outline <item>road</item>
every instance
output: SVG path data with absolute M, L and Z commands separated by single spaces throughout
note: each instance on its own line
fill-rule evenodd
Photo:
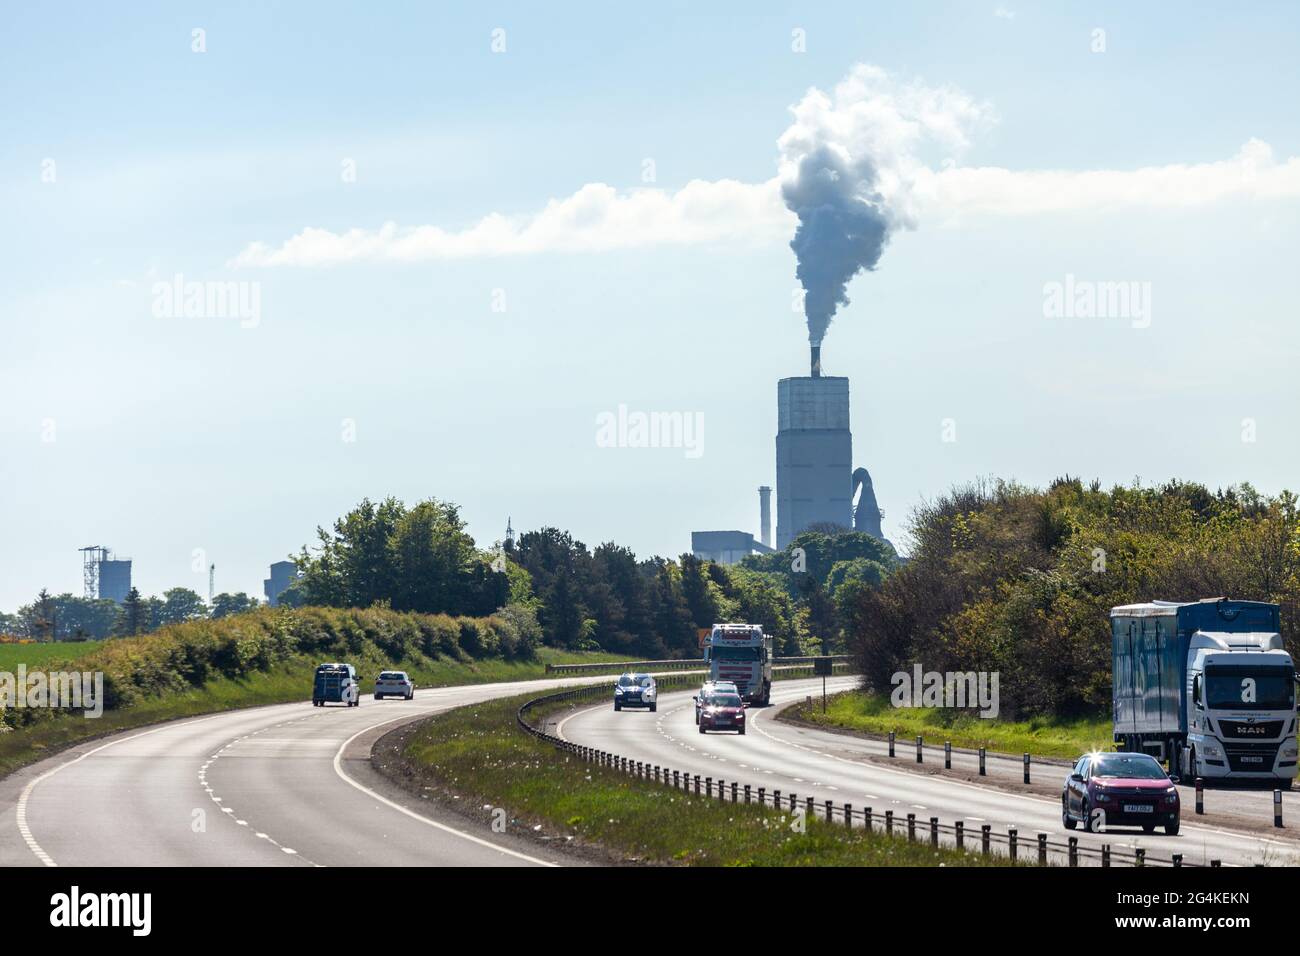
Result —
M 230 712 L 131 731 L 79 746 L 0 780 L 0 865 L 161 866 L 339 866 L 381 863 L 420 866 L 542 866 L 582 862 L 525 837 L 504 834 L 398 790 L 371 768 L 368 754 L 374 741 L 400 723 L 478 701 L 611 678 L 599 676 L 424 690 L 412 702 L 364 699 L 361 708 L 315 708 L 304 702 Z M 614 711 L 606 702 L 565 717 L 559 731 L 568 739 L 660 765 L 834 802 L 873 807 L 878 819 L 891 808 L 900 822 L 910 811 L 920 819 L 963 820 L 972 832 L 985 822 L 1002 832 L 1013 824 L 1028 841 L 1040 829 L 1063 841 L 1058 800 L 1048 795 L 1017 793 L 948 775 L 907 770 L 907 750 L 901 743 L 898 763 L 884 763 L 882 743 L 776 722 L 773 709 L 752 708 L 747 736 L 697 734 L 689 692 L 663 693 L 658 712 Z M 1297 843 L 1191 822 L 1186 812 L 1181 836 L 1168 837 L 1125 830 L 1099 836 L 1077 833 L 1083 843 L 1144 846 L 1152 857 L 1181 852 L 1190 863 L 1217 858 L 1227 865 L 1295 861 Z M 779 705 L 820 690 L 820 679 L 777 682 L 772 700 Z M 846 689 L 856 682 L 852 677 L 830 679 L 831 690 Z M 990 774 L 1010 773 L 1011 769 L 990 761 Z M 1040 770 L 1055 779 L 1064 769 Z
M 913 753 L 907 742 L 900 742 L 897 764 L 884 765 L 882 743 L 775 721 L 778 706 L 821 691 L 820 679 L 775 683 L 772 708 L 750 708 L 748 734 L 698 734 L 689 692 L 662 695 L 656 715 L 641 710 L 616 713 L 606 704 L 580 710 L 558 723 L 558 734 L 571 741 L 673 769 L 798 794 L 800 802 L 813 795 L 818 806 L 831 798 L 839 809 L 846 801 L 858 809 L 870 805 L 878 821 L 890 809 L 900 822 L 911 812 L 922 822 L 937 816 L 943 824 L 964 820 L 970 846 L 982 823 L 1003 834 L 1012 825 L 1028 845 L 1040 830 L 1061 843 L 1070 835 L 1061 824 L 1059 795 L 1016 793 L 949 774 L 916 771 L 907 767 Z M 1179 852 L 1189 864 L 1218 859 L 1227 865 L 1295 863 L 1300 857 L 1300 845 L 1290 840 L 1197 823 L 1192 820 L 1190 788 L 1182 788 L 1186 807 L 1179 836 L 1145 835 L 1137 828 L 1116 828 L 1104 835 L 1074 831 L 1082 846 L 1109 843 L 1114 850 L 1142 846 L 1150 857 L 1168 858 Z M 830 691 L 850 689 L 857 681 L 850 677 L 828 681 Z M 1054 781 L 1064 778 L 1065 768 L 1039 768 Z M 942 766 L 942 752 L 929 751 L 930 767 Z M 1254 800 L 1268 806 L 1269 794 L 1255 793 Z M 1033 854 L 1027 844 L 1021 853 Z
M 0 780 L 0 868 L 23 865 L 129 866 L 321 866 L 368 865 L 543 866 L 578 861 L 526 838 L 492 833 L 489 828 L 405 794 L 370 769 L 370 744 L 400 722 L 483 700 L 585 681 L 570 678 L 419 691 L 412 702 L 363 698 L 361 706 L 313 708 L 308 701 L 222 713 L 124 733 L 77 747 Z

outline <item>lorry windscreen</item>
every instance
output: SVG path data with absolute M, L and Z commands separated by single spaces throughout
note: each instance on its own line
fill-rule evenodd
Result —
M 759 647 L 743 647 L 713 646 L 711 653 L 712 659 L 738 661 L 754 661 L 759 659 Z
M 1295 689 L 1293 671 L 1286 667 L 1211 666 L 1206 668 L 1206 703 L 1210 709 L 1265 710 L 1292 709 L 1295 705 Z

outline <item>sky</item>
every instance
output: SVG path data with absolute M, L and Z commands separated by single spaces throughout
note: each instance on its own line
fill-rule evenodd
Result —
M 105 544 L 131 560 L 143 593 L 184 585 L 206 594 L 208 564 L 216 563 L 216 590 L 259 594 L 269 564 L 295 552 L 363 497 L 452 500 L 483 547 L 514 529 L 560 526 L 591 546 L 612 539 L 644 556 L 689 551 L 691 530 L 758 528 L 757 486 L 775 482 L 776 380 L 807 373 L 807 336 L 791 244 L 797 219 L 781 198 L 799 156 L 819 145 L 871 172 L 861 187 L 891 226 L 877 269 L 855 276 L 823 342 L 824 371 L 850 377 L 855 465 L 870 469 L 888 537 L 905 547 L 908 516 L 919 503 L 981 476 L 1042 485 L 1066 473 L 1106 484 L 1191 479 L 1215 487 L 1248 481 L 1267 493 L 1300 486 L 1300 391 L 1295 256 L 1300 238 L 1300 74 L 1294 68 L 1300 17 L 1295 5 L 879 3 L 643 5 L 186 3 L 4 5 L 0 27 L 0 610 L 28 603 L 38 590 L 81 592 L 80 547 Z M 690 447 L 608 447 L 596 423 L 619 411 L 681 413 L 700 426 Z

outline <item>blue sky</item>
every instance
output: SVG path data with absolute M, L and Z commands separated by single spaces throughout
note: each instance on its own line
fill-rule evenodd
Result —
M 736 181 L 756 203 L 779 172 L 778 141 L 810 88 L 831 92 L 860 63 L 884 72 L 889 88 L 958 89 L 983 115 L 957 156 L 917 153 L 932 181 L 962 186 L 920 194 L 915 221 L 897 231 L 876 272 L 856 278 L 824 344 L 826 371 L 850 376 L 856 463 L 870 468 L 892 538 L 921 499 L 983 474 L 1041 483 L 1066 472 L 1109 483 L 1174 478 L 1295 488 L 1300 412 L 1294 258 L 1300 233 L 1296 184 L 1299 16 L 1293 7 L 1011 4 L 738 4 L 701 15 L 686 3 L 619 10 L 577 5 L 180 4 L 8 6 L 0 14 L 0 206 L 3 210 L 0 381 L 0 608 L 13 609 L 41 588 L 80 591 L 79 546 L 103 543 L 132 558 L 141 590 L 207 586 L 193 554 L 217 564 L 218 589 L 259 592 L 267 568 L 365 495 L 455 500 L 483 545 L 499 538 L 509 514 L 519 530 L 555 523 L 592 545 L 612 538 L 644 554 L 687 551 L 692 528 L 757 528 L 756 486 L 774 481 L 775 379 L 806 372 L 806 330 L 791 306 L 795 264 L 779 214 L 751 223 L 732 205 L 690 219 L 693 240 L 645 241 L 615 223 L 581 248 L 543 228 L 527 249 L 469 246 L 468 230 L 493 213 L 524 223 L 593 183 L 617 194 L 673 197 L 691 182 Z M 596 416 L 618 408 L 702 414 L 705 452 L 596 446 Z M 1152 319 L 1045 317 L 1044 285 L 1066 279 L 1149 283 Z M 192 281 L 258 283 L 260 319 L 157 317 L 153 285 L 179 274 Z M 374 240 L 385 223 L 442 230 L 448 252 L 336 254 L 350 229 Z M 291 239 L 321 229 L 333 258 L 299 254 Z M 1241 173 L 1241 156 L 1264 156 L 1263 186 Z M 996 192 L 970 169 L 1005 172 L 1012 193 Z M 205 30 L 206 53 L 191 51 L 193 29 Z M 941 441 L 943 420 L 954 421 L 957 441 Z

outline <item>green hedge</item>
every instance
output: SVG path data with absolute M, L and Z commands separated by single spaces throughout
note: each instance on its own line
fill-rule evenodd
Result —
M 168 626 L 150 634 L 108 641 L 102 648 L 67 665 L 78 670 L 103 672 L 105 710 L 128 708 L 146 700 L 189 691 L 219 677 L 237 679 L 268 670 L 289 659 L 346 660 L 382 666 L 418 667 L 446 661 L 469 662 L 490 658 L 518 661 L 532 660 L 541 634 L 533 614 L 525 608 L 510 607 L 483 619 L 393 612 L 387 609 L 283 608 L 263 608 L 247 613 Z M 47 708 L 9 709 L 0 712 L 0 721 L 12 729 L 53 717 L 57 712 Z

